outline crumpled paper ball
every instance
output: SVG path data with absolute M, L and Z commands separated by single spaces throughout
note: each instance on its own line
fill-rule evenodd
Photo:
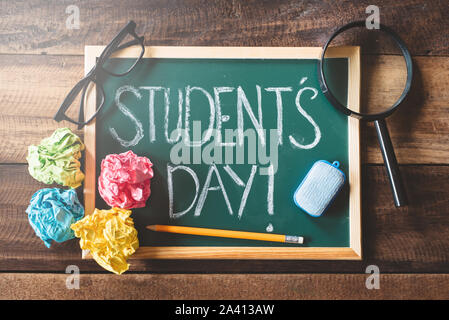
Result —
M 88 215 L 81 220 L 71 226 L 75 233 L 76 237 L 80 237 L 80 247 L 84 250 L 89 250 L 95 260 L 100 265 L 107 270 L 117 274 L 121 274 L 129 269 L 129 265 L 126 259 L 135 252 L 139 246 L 137 235 L 137 231 L 134 227 L 133 219 L 130 216 L 132 211 L 118 208 L 113 208 L 109 210 L 101 210 L 97 209 L 90 215 Z
M 108 205 L 112 207 L 118 207 L 127 209 L 144 207 L 147 200 L 150 195 L 150 180 L 153 176 L 152 164 L 148 158 L 138 156 L 131 151 L 125 153 L 108 155 L 101 161 L 101 172 L 98 181 L 98 189 L 101 196 Z
M 41 238 L 49 249 L 53 241 L 62 242 L 71 239 L 75 237 L 74 233 L 70 227 L 74 223 L 79 220 L 84 216 L 84 209 L 79 201 L 75 189 L 64 190 L 57 188 L 45 188 L 37 191 L 32 197 L 29 205 L 26 211 L 28 215 L 28 219 L 37 236 Z
M 68 128 L 58 128 L 51 136 L 46 138 L 41 141 L 40 145 L 36 146 L 32 145 L 28 147 L 28 153 L 27 160 L 29 165 L 28 170 L 32 177 L 41 182 L 48 184 L 56 183 L 74 188 L 80 186 L 84 178 L 84 174 L 80 171 L 80 162 L 77 160 L 81 158 L 81 152 L 85 147 L 80 138 L 76 135 Z

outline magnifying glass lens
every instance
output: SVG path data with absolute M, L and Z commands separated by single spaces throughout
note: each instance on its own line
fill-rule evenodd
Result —
M 368 29 L 364 26 L 360 27 L 351 28 L 339 34 L 330 42 L 326 52 L 326 59 L 323 65 L 324 74 L 330 91 L 341 104 L 352 111 L 368 115 L 378 114 L 386 111 L 391 108 L 396 101 L 400 98 L 406 84 L 407 76 L 407 72 L 406 63 L 399 47 L 390 35 L 378 29 Z M 348 106 L 347 99 L 344 88 L 339 88 L 346 83 L 342 79 L 345 64 L 343 58 L 335 58 L 336 54 L 340 46 L 360 46 L 361 58 L 361 103 L 358 110 L 353 110 L 352 106 Z

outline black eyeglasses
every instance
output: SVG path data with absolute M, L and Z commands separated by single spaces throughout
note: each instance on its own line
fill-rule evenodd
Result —
M 101 110 L 105 102 L 105 93 L 102 84 L 98 81 L 97 77 L 99 73 L 103 72 L 111 76 L 120 77 L 129 74 L 143 57 L 145 51 L 144 42 L 144 36 L 140 37 L 135 33 L 136 23 L 131 20 L 114 38 L 106 47 L 98 59 L 95 66 L 90 70 L 88 74 L 75 85 L 66 97 L 55 115 L 53 119 L 58 122 L 65 120 L 78 125 L 78 129 L 82 128 L 93 120 Z M 125 70 L 119 70 L 119 72 L 113 68 L 113 71 L 108 69 L 108 64 L 113 65 L 110 61 L 111 55 L 116 51 L 136 45 L 141 47 L 140 55 L 129 65 L 125 66 Z M 84 121 L 84 103 L 87 90 L 92 83 L 96 85 L 97 91 L 97 105 L 95 113 L 86 121 Z M 73 102 L 80 93 L 82 93 L 80 103 L 80 107 L 77 121 L 66 115 L 67 111 Z M 128 35 L 134 38 L 134 39 L 123 44 L 121 44 Z

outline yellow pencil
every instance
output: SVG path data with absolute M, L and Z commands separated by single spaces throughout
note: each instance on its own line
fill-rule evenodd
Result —
M 215 229 L 192 227 L 179 226 L 161 225 L 150 225 L 145 228 L 155 231 L 162 232 L 176 233 L 197 235 L 229 238 L 233 238 L 255 240 L 289 243 L 302 244 L 303 242 L 303 237 L 299 236 L 293 236 L 276 234 L 260 233 L 253 232 L 235 231 L 229 230 Z

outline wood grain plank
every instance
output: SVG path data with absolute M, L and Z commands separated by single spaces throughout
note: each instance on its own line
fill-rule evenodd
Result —
M 147 271 L 159 273 L 189 273 L 193 272 L 208 273 L 236 273 L 253 272 L 257 273 L 338 272 L 348 272 L 363 273 L 368 265 L 375 264 L 384 272 L 408 273 L 415 272 L 449 273 L 449 221 L 447 217 L 449 213 L 449 166 L 401 166 L 411 204 L 407 207 L 395 209 L 387 179 L 383 166 L 363 166 L 362 179 L 362 226 L 364 259 L 360 261 L 288 261 L 206 260 L 183 260 L 183 264 L 175 260 L 131 260 L 131 271 Z M 93 260 L 81 260 L 81 252 L 76 239 L 60 244 L 55 243 L 50 250 L 36 237 L 28 223 L 25 209 L 33 193 L 44 185 L 33 180 L 29 175 L 25 165 L 0 165 L 0 243 L 0 271 L 51 271 L 62 272 L 70 264 L 79 265 L 81 272 L 104 272 Z
M 147 45 L 267 46 L 322 46 L 327 38 L 335 28 L 353 20 L 366 19 L 369 15 L 364 11 L 373 2 L 369 0 L 355 1 L 321 1 L 317 0 L 263 1 L 208 1 L 200 0 L 178 1 L 142 0 L 125 2 L 118 0 L 109 1 L 69 0 L 60 1 L 32 0 L 28 1 L 3 1 L 1 5 L 0 20 L 0 53 L 83 54 L 84 45 L 106 45 L 117 32 L 131 19 L 137 23 L 137 33 L 145 36 Z M 421 1 L 417 0 L 398 1 L 382 0 L 375 3 L 380 9 L 381 22 L 394 28 L 409 46 L 412 54 L 423 55 L 449 55 L 448 35 L 440 29 L 448 23 L 449 15 L 446 0 Z M 76 5 L 80 12 L 80 29 L 70 29 L 66 28 L 66 21 L 69 17 L 65 9 L 70 5 Z M 387 46 L 380 52 L 391 53 L 392 48 Z
M 449 91 L 444 89 L 449 83 L 449 59 L 440 57 L 429 59 L 425 57 L 414 57 L 414 76 L 411 90 L 405 101 L 395 113 L 386 120 L 399 163 L 448 163 L 447 158 L 449 154 Z M 393 104 L 402 92 L 405 81 L 405 76 L 403 58 L 398 56 L 381 56 L 365 58 L 362 68 L 362 89 L 362 107 L 381 105 L 383 110 Z M 369 122 L 362 131 L 362 161 L 370 163 L 383 163 L 375 130 L 373 125 Z M 378 86 L 369 79 L 369 74 L 377 74 Z M 379 70 L 383 71 L 379 76 Z
M 0 150 L 0 162 L 13 163 L 26 163 L 27 145 L 38 144 L 42 138 L 47 137 L 58 127 L 67 126 L 73 130 L 77 127 L 67 122 L 58 123 L 52 119 L 69 90 L 83 77 L 83 57 L 10 55 L 12 56 L 1 56 L 0 63 L 1 86 L 0 91 Z M 75 131 L 79 135 L 80 131 Z
M 22 274 L 6 273 L 0 275 L 0 286 L 9 290 L 0 290 L 0 299 L 70 299 L 83 300 L 124 299 L 128 300 L 153 299 L 164 299 L 175 300 L 193 299 L 266 300 L 288 300 L 311 299 L 317 300 L 352 299 L 366 299 L 370 300 L 385 299 L 449 299 L 449 274 L 381 274 L 379 280 L 380 288 L 370 290 L 366 288 L 367 274 L 242 274 L 235 275 L 217 274 L 198 275 L 184 274 L 169 275 L 165 274 L 145 274 L 123 275 L 81 274 L 79 280 L 79 289 L 68 290 L 65 283 L 69 275 L 61 274 Z
M 59 127 L 66 126 L 77 129 L 68 122 L 55 123 L 52 118 L 65 96 L 76 82 L 82 77 L 83 67 L 83 57 L 77 56 L 3 55 L 0 60 L 0 73 L 2 77 L 2 84 L 0 88 L 1 103 L 0 114 L 0 163 L 26 163 L 27 145 L 36 144 L 43 138 L 50 135 L 52 131 Z M 410 96 L 404 105 L 388 121 L 391 136 L 396 149 L 397 157 L 400 163 L 449 163 L 449 91 L 449 57 L 415 57 L 415 79 Z M 401 58 L 396 56 L 383 56 L 376 58 L 382 66 L 389 66 L 386 72 L 380 76 L 381 83 L 387 82 L 390 90 L 382 93 L 380 103 L 386 103 L 402 89 L 400 80 L 403 73 Z M 382 163 L 382 158 L 380 153 L 374 128 L 371 124 L 362 124 L 362 161 L 366 163 Z M 368 86 L 371 91 L 362 93 L 362 105 L 372 105 L 380 96 L 373 94 L 379 89 L 374 86 Z M 362 74 L 373 68 L 373 63 L 368 58 L 362 66 Z M 81 131 L 75 131 L 81 135 Z

